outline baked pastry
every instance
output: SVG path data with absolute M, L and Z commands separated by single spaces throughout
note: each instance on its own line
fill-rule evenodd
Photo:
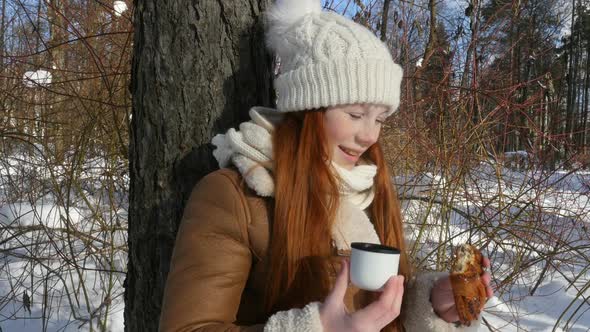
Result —
M 470 244 L 464 244 L 456 248 L 453 257 L 450 278 L 456 306 L 461 324 L 469 326 L 471 321 L 478 319 L 480 313 L 484 306 L 487 299 L 486 289 L 481 277 L 483 273 L 483 257 L 480 251 Z

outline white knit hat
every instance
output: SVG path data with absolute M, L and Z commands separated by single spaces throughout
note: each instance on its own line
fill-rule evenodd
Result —
M 268 47 L 280 57 L 280 74 L 273 80 L 277 96 L 277 110 L 284 112 L 306 110 L 345 104 L 370 103 L 390 106 L 389 114 L 393 113 L 399 105 L 401 80 L 403 75 L 401 67 L 394 62 L 388 49 L 370 30 L 336 13 L 322 11 L 320 0 L 277 0 L 267 13 L 267 31 L 266 35 Z

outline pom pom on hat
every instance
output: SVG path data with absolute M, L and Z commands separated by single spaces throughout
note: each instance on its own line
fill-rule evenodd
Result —
M 266 21 L 268 30 L 266 35 L 267 47 L 275 52 L 282 47 L 287 47 L 284 42 L 284 34 L 295 23 L 307 15 L 312 14 L 321 14 L 322 8 L 319 0 L 277 0 L 266 13 Z

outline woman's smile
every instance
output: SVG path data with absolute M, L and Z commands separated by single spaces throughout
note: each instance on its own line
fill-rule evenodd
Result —
M 345 160 L 349 161 L 352 165 L 355 165 L 360 157 L 362 153 L 363 152 L 359 152 L 349 149 L 348 149 L 342 146 L 339 146 L 341 152 Z

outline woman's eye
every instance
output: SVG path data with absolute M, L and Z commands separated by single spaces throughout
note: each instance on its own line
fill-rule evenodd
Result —
M 383 123 L 384 125 L 385 120 L 377 119 L 376 122 L 382 125 Z
M 360 119 L 361 117 L 361 115 L 357 114 L 349 113 L 350 117 L 354 119 Z

